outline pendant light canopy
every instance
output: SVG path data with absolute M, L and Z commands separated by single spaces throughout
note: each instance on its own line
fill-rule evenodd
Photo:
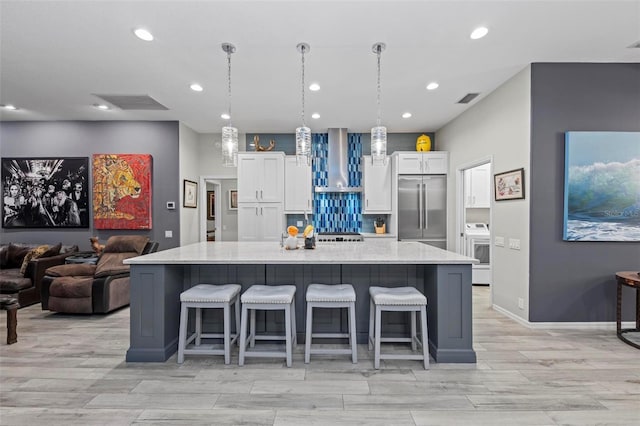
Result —
M 238 132 L 237 128 L 233 127 L 231 123 L 232 116 L 231 111 L 231 54 L 235 53 L 236 49 L 234 45 L 230 43 L 222 43 L 222 49 L 227 55 L 228 79 L 228 106 L 227 113 L 229 122 L 228 125 L 222 128 L 222 165 L 226 167 L 237 167 L 238 142 Z
M 301 127 L 296 128 L 296 157 L 298 165 L 310 165 L 311 159 L 311 132 L 310 128 L 306 126 L 305 119 L 305 60 L 304 55 L 310 51 L 310 46 L 306 43 L 299 43 L 296 48 L 301 54 L 301 103 L 302 107 L 301 111 L 302 125 Z
M 380 163 L 386 161 L 387 149 L 387 128 L 381 125 L 381 106 L 380 99 L 381 93 L 380 72 L 381 54 L 387 46 L 383 43 L 380 42 L 373 45 L 372 50 L 377 56 L 377 107 L 378 109 L 376 126 L 371 129 L 371 154 L 373 163 Z

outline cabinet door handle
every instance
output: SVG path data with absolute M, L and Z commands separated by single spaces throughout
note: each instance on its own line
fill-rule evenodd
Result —
M 475 205 L 476 201 L 476 197 L 474 196 L 473 195 L 472 200 L 473 205 Z
M 256 216 L 258 216 L 258 207 L 254 208 L 256 209 Z
M 256 200 L 259 200 L 258 195 L 258 190 L 256 190 L 256 195 L 255 196 Z
M 369 201 L 367 198 L 366 203 L 367 208 L 369 205 Z
M 263 216 L 263 209 L 261 206 L 260 211 L 260 215 Z
M 263 200 L 263 190 L 260 190 L 260 199 Z

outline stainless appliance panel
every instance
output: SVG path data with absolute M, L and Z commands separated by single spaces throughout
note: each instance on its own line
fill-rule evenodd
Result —
M 422 238 L 423 214 L 422 205 L 423 207 L 423 201 L 422 197 L 423 193 L 422 188 L 423 181 L 422 176 L 407 175 L 398 177 L 398 237 L 400 240 L 407 239 L 418 239 Z
M 445 176 L 423 176 L 423 183 L 424 193 L 423 198 L 425 201 L 424 205 L 423 238 L 428 239 L 446 239 L 446 180 Z

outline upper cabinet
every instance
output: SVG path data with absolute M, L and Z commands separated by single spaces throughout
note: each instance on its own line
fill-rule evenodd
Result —
M 491 192 L 490 185 L 490 165 L 488 162 L 487 164 L 469 169 L 465 171 L 465 207 L 470 208 L 490 208 L 490 196 Z
M 398 174 L 448 174 L 448 152 L 438 151 L 433 152 L 398 152 Z
M 374 213 L 392 213 L 392 204 L 391 161 L 387 161 L 383 164 L 372 165 L 371 156 L 363 156 L 363 175 L 364 187 L 363 210 L 363 214 Z
M 285 213 L 312 213 L 312 170 L 311 165 L 297 165 L 296 156 L 286 156 L 285 163 L 284 206 Z
M 284 168 L 285 154 L 282 152 L 271 152 L 267 153 L 238 153 L 238 202 L 284 202 Z

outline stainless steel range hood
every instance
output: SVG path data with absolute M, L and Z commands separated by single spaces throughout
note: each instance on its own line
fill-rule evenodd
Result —
M 319 186 L 315 187 L 315 192 L 362 192 L 362 187 L 349 187 L 348 157 L 348 137 L 346 128 L 332 128 L 328 130 L 328 155 L 327 159 L 328 185 L 324 187 Z

